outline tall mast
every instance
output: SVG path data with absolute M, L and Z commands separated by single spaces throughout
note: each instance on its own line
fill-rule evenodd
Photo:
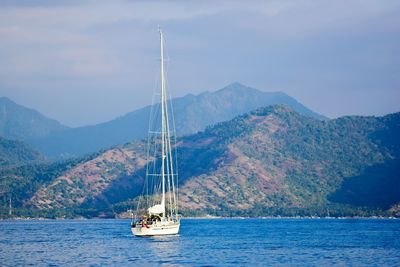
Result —
M 160 62 L 161 74 L 161 122 L 162 147 L 161 164 L 162 189 L 162 200 L 161 204 L 164 210 L 163 211 L 162 217 L 165 218 L 165 163 L 164 165 L 166 155 L 165 154 L 165 120 L 165 87 L 164 66 L 164 61 L 163 40 L 163 35 L 161 29 L 159 29 L 160 37 L 160 50 L 161 58 Z

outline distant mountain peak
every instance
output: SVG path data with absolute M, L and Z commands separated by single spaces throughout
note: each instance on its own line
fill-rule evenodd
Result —
M 186 135 L 198 132 L 204 130 L 207 126 L 214 125 L 221 122 L 230 120 L 237 116 L 247 113 L 258 108 L 274 105 L 286 105 L 291 107 L 295 111 L 303 115 L 320 119 L 326 119 L 326 118 L 312 111 L 291 97 L 283 93 L 262 91 L 242 84 L 238 82 L 234 82 L 219 90 L 207 91 L 197 95 L 188 95 L 178 98 L 172 99 L 174 112 L 174 118 L 176 131 L 178 135 Z M 86 127 L 81 127 L 62 132 L 51 134 L 50 137 L 38 138 L 30 143 L 48 156 L 58 156 L 63 154 L 72 155 L 81 155 L 118 144 L 125 143 L 135 139 L 141 139 L 146 137 L 147 133 L 150 110 L 150 106 L 128 113 L 114 120 L 100 124 Z
M 54 132 L 62 131 L 68 128 L 57 121 L 46 117 L 37 111 L 33 109 L 25 107 L 16 103 L 12 100 L 6 97 L 0 97 L 0 136 L 10 139 L 23 140 L 25 141 L 34 138 L 47 136 L 49 133 Z
M 237 87 L 244 87 L 249 88 L 249 87 L 239 82 L 235 81 L 236 82 L 233 82 L 227 85 L 226 87 L 234 88 Z
M 260 92 L 261 91 L 254 88 L 250 87 L 238 82 L 234 82 L 232 83 L 231 83 L 217 91 L 215 92 L 232 91 L 240 92 L 247 91 L 256 91 Z
M 9 98 L 7 97 L 0 97 L 0 103 L 8 103 L 17 104 Z

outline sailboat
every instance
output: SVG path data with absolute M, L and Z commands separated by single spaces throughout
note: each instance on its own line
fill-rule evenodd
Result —
M 163 32 L 159 28 L 160 42 L 160 53 L 161 57 L 160 64 L 160 98 L 159 103 L 152 105 L 152 110 L 150 116 L 147 147 L 147 158 L 146 171 L 143 192 L 139 198 L 136 210 L 136 214 L 132 217 L 131 228 L 132 233 L 136 236 L 149 236 L 178 234 L 180 226 L 180 217 L 178 213 L 178 204 L 177 187 L 178 183 L 175 129 L 171 101 L 168 101 L 164 62 L 164 41 Z

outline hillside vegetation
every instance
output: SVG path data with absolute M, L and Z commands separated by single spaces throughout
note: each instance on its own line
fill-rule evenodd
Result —
M 29 147 L 28 145 L 20 141 L 10 140 L 0 137 L 0 168 L 4 168 L 22 165 L 30 163 L 44 161 L 45 158 L 38 152 Z
M 263 216 L 274 215 L 289 216 L 304 215 L 339 216 L 362 215 L 397 215 L 400 202 L 400 134 L 400 113 L 379 117 L 348 116 L 332 120 L 320 120 L 301 115 L 286 106 L 269 106 L 218 124 L 196 134 L 180 138 L 177 145 L 178 149 L 180 181 L 179 199 L 182 214 L 186 215 Z M 36 171 L 39 182 L 34 178 L 28 181 L 37 183 L 30 194 L 18 195 L 21 214 L 33 211 L 42 216 L 53 214 L 68 216 L 84 215 L 88 217 L 102 215 L 112 216 L 133 206 L 141 188 L 145 160 L 144 153 L 145 142 L 132 142 L 103 152 L 69 166 L 60 168 L 59 175 L 53 174 L 44 179 L 40 175 L 40 171 Z M 25 179 L 19 167 L 7 173 L 15 173 L 15 179 Z

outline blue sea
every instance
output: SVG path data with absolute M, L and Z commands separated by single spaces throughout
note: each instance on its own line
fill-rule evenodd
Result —
M 380 219 L 182 219 L 180 234 L 176 236 L 139 238 L 131 235 L 129 220 L 73 220 L 51 221 L 0 221 L 0 266 L 160 266 L 326 266 L 400 266 L 400 220 Z

